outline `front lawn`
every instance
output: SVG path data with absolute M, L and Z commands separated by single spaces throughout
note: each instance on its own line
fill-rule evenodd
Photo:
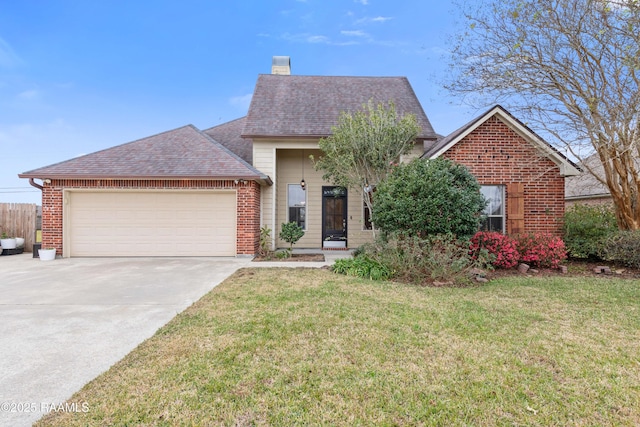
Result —
M 87 412 L 49 415 L 35 425 L 43 426 L 154 425 L 226 425 L 233 426 L 268 425 L 441 425 L 445 426 L 544 425 L 640 425 L 640 281 L 608 278 L 514 277 L 499 278 L 479 288 L 426 288 L 357 279 L 318 269 L 242 269 L 156 333 L 157 334 L 72 397 L 71 402 L 88 402 Z

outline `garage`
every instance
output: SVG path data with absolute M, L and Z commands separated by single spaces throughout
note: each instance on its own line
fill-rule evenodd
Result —
M 64 195 L 64 237 L 65 256 L 77 257 L 146 256 L 236 256 L 236 190 L 208 191 L 183 190 L 179 191 L 126 190 L 100 191 L 68 191 Z

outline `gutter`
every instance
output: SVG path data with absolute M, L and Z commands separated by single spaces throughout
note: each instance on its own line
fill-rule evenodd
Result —
M 42 191 L 43 190 L 43 186 L 36 183 L 35 184 L 34 178 L 29 178 L 29 184 L 34 187 L 37 188 Z

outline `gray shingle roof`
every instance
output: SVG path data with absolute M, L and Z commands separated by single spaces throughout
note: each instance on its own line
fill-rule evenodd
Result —
M 353 112 L 360 109 L 371 99 L 375 104 L 393 101 L 400 116 L 407 113 L 414 114 L 421 129 L 420 139 L 435 139 L 436 135 L 411 86 L 406 77 L 355 77 L 276 75 L 259 75 L 242 135 L 246 137 L 267 137 L 298 136 L 323 137 L 331 134 L 331 127 L 337 125 L 340 111 Z
M 203 131 L 205 133 L 237 155 L 249 164 L 253 164 L 252 160 L 253 156 L 253 145 L 251 140 L 242 138 L 241 136 L 242 130 L 246 122 L 246 116 L 238 119 L 212 127 Z
M 194 178 L 237 179 L 260 180 L 268 178 L 232 152 L 192 125 L 188 125 L 183 127 L 93 153 L 19 174 L 23 178 Z
M 601 196 L 610 196 L 610 192 L 607 186 L 601 183 L 593 174 L 594 173 L 604 179 L 604 168 L 597 154 L 593 154 L 582 161 L 580 165 L 586 171 L 580 175 L 569 178 L 565 180 L 565 197 L 568 199 L 580 199 Z M 593 171 L 590 174 L 589 170 Z

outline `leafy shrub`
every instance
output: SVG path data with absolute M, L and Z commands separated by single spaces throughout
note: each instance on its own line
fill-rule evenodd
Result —
M 627 267 L 640 268 L 640 231 L 618 231 L 614 233 L 610 233 L 607 237 L 603 239 L 601 254 L 603 259 L 626 265 Z
M 608 205 L 590 205 L 576 204 L 566 211 L 564 218 L 564 240 L 569 255 L 574 258 L 600 258 L 604 243 L 607 237 L 618 230 L 615 215 L 612 207 Z
M 480 192 L 480 187 L 476 179 L 466 167 L 446 159 L 439 158 L 431 160 L 417 159 L 409 163 L 396 166 L 383 182 L 378 183 L 373 201 L 373 222 L 384 232 L 391 232 L 422 236 L 445 234 L 452 234 L 462 238 L 471 237 L 477 230 L 486 201 Z
M 469 254 L 469 242 L 465 240 L 459 240 L 451 235 L 442 235 L 423 238 L 416 236 L 407 236 L 403 234 L 394 234 L 383 238 L 377 239 L 375 243 L 364 245 L 362 250 L 367 257 L 387 267 L 393 274 L 392 278 L 405 282 L 416 284 L 425 284 L 425 282 L 434 281 L 445 282 L 453 284 L 463 284 L 469 281 L 468 272 L 482 261 L 474 261 Z
M 529 234 L 524 234 L 516 236 L 517 248 L 520 255 L 520 261 L 530 264 L 537 267 L 545 267 L 558 268 L 560 263 L 567 258 L 565 246 L 561 238 L 552 235 L 547 233 L 533 233 Z
M 290 244 L 289 251 L 291 251 L 293 244 L 297 243 L 305 234 L 303 228 L 295 222 L 291 222 L 287 223 L 282 223 L 282 229 L 279 235 L 281 239 L 285 241 Z
M 517 265 L 520 258 L 520 254 L 517 249 L 517 242 L 512 238 L 498 232 L 477 232 L 471 240 L 470 252 L 473 259 L 476 260 L 482 255 L 481 252 L 484 248 L 490 256 L 490 262 L 493 267 L 506 269 L 511 268 Z
M 262 226 L 260 229 L 260 233 L 259 250 L 258 254 L 264 258 L 269 259 L 273 256 L 273 252 L 271 249 L 272 241 L 271 234 L 272 230 L 266 226 Z
M 360 255 L 353 258 L 345 258 L 336 260 L 332 267 L 332 271 L 341 274 L 371 279 L 372 280 L 386 280 L 392 277 L 392 271 L 386 266 L 377 261 L 371 259 L 364 255 Z

